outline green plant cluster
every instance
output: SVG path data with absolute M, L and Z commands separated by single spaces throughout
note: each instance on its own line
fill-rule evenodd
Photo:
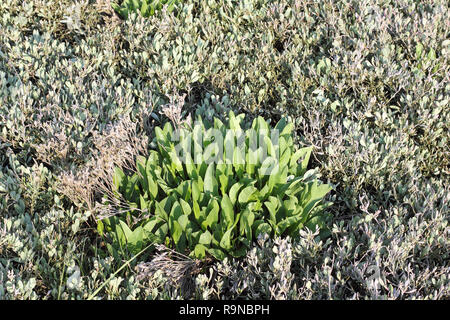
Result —
M 112 8 L 122 17 L 127 20 L 129 12 L 133 12 L 137 11 L 144 17 L 154 16 L 156 10 L 161 10 L 163 5 L 167 5 L 168 12 L 172 12 L 175 6 L 180 0 L 123 0 L 120 5 L 116 3 L 111 3 Z
M 155 127 L 157 150 L 151 150 L 148 158 L 139 157 L 136 164 L 136 173 L 128 177 L 120 168 L 116 168 L 114 179 L 115 192 L 120 193 L 127 202 L 131 210 L 119 216 L 114 216 L 99 222 L 99 230 L 111 232 L 118 248 L 129 246 L 131 253 L 136 254 L 151 241 L 157 241 L 184 253 L 188 248 L 194 258 L 203 259 L 207 253 L 222 261 L 226 256 L 241 257 L 250 249 L 252 241 L 265 234 L 271 237 L 290 236 L 295 239 L 303 227 L 325 229 L 327 215 L 321 211 L 330 203 L 319 205 L 323 198 L 331 189 L 330 185 L 322 184 L 306 174 L 312 147 L 295 150 L 292 135 L 293 125 L 282 118 L 274 128 L 279 134 L 276 144 L 269 136 L 270 127 L 262 117 L 257 117 L 247 131 L 240 127 L 245 114 L 236 115 L 230 111 L 228 125 L 215 118 L 212 126 L 205 125 L 200 117 L 192 129 L 179 129 L 176 133 L 169 122 L 163 128 Z M 150 217 L 134 225 L 126 224 L 137 211 L 149 213 Z M 181 161 L 173 137 L 177 134 L 185 159 Z M 198 162 L 193 160 L 198 156 L 196 144 L 202 144 L 204 154 Z M 251 143 L 261 136 L 265 138 L 263 143 Z M 216 157 L 211 162 L 204 156 L 210 153 Z M 225 150 L 231 153 L 219 152 L 225 146 L 236 146 Z M 267 148 L 267 158 L 262 159 L 264 147 Z M 213 129 L 222 136 L 213 136 Z
M 128 256 L 112 255 L 97 231 L 97 206 L 88 206 L 82 199 L 100 201 L 102 193 L 93 195 L 91 185 L 99 181 L 97 173 L 110 168 L 122 155 L 134 155 L 135 141 L 147 144 L 155 126 L 163 126 L 166 119 L 159 111 L 172 99 L 186 95 L 181 114 L 226 120 L 227 112 L 246 113 L 245 122 L 261 116 L 273 125 L 284 116 L 294 125 L 293 142 L 295 148 L 314 146 L 310 161 L 317 177 L 337 187 L 326 199 L 334 203 L 326 211 L 332 214 L 329 238 L 320 239 L 315 232 L 302 228 L 298 240 L 277 239 L 254 243 L 245 257 L 215 261 L 203 272 L 191 276 L 196 299 L 450 299 L 449 235 L 450 189 L 449 180 L 450 102 L 450 34 L 448 1 L 384 0 L 337 0 L 315 1 L 281 0 L 190 0 L 177 4 L 177 15 L 160 9 L 147 19 L 137 12 L 129 12 L 128 19 L 119 19 L 107 0 L 86 1 L 60 0 L 33 1 L 1 0 L 0 5 L 0 299 L 86 299 L 100 289 L 95 299 L 180 299 L 184 297 L 170 274 L 156 273 L 141 281 L 136 266 L 155 258 L 155 252 L 140 256 L 121 270 Z M 81 170 L 80 179 L 68 180 L 64 191 L 62 179 Z M 374 280 L 374 267 L 378 267 L 380 277 Z M 136 126 L 136 132 L 127 129 Z

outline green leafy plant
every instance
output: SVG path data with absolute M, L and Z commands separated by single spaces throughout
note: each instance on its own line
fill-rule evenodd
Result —
M 111 3 L 112 8 L 119 14 L 122 18 L 127 19 L 130 12 L 139 11 L 142 16 L 145 17 L 153 16 L 156 10 L 161 10 L 163 6 L 167 4 L 167 8 L 169 12 L 172 12 L 179 0 L 124 0 L 120 5 L 116 3 Z
M 228 255 L 239 257 L 244 255 L 252 242 L 261 234 L 296 237 L 302 227 L 325 229 L 327 216 L 322 210 L 331 203 L 321 203 L 322 199 L 332 188 L 328 185 L 319 183 L 310 173 L 306 174 L 312 147 L 295 150 L 292 136 L 293 124 L 281 119 L 272 131 L 262 116 L 254 120 L 251 128 L 243 130 L 241 126 L 244 114 L 236 116 L 230 112 L 227 126 L 216 118 L 212 124 L 205 123 L 200 119 L 191 127 L 175 130 L 169 122 L 162 128 L 155 128 L 154 150 L 150 150 L 149 157 L 138 157 L 135 174 L 127 175 L 118 167 L 113 178 L 116 193 L 126 199 L 130 210 L 120 216 L 114 216 L 99 222 L 99 232 L 113 232 L 116 244 L 122 247 L 127 246 L 132 253 L 139 252 L 150 240 L 162 243 L 181 252 L 190 251 L 190 256 L 202 259 L 208 253 L 221 261 Z M 140 220 L 133 225 L 133 219 Z

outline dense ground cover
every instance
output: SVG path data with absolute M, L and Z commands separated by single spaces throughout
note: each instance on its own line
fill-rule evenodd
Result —
M 111 299 L 237 298 L 316 299 L 448 299 L 450 286 L 449 239 L 450 168 L 449 133 L 450 115 L 449 100 L 450 14 L 447 1 L 272 1 L 252 0 L 238 1 L 198 0 L 186 1 L 173 12 L 159 11 L 147 19 L 131 13 L 125 22 L 115 15 L 107 0 L 87 1 L 51 0 L 26 2 L 7 0 L 0 2 L 0 299 L 86 299 L 99 289 L 94 298 Z M 301 230 L 299 240 L 280 239 L 260 241 L 243 259 L 210 263 L 193 276 L 189 286 L 170 275 L 174 270 L 163 269 L 149 276 L 146 263 L 155 255 L 146 255 L 114 274 L 124 263 L 124 257 L 112 257 L 97 232 L 95 218 L 102 213 L 98 196 L 114 165 L 124 166 L 146 149 L 154 127 L 171 119 L 187 119 L 189 114 L 226 119 L 229 110 L 247 113 L 249 120 L 260 115 L 274 124 L 284 115 L 294 123 L 297 147 L 313 146 L 312 167 L 318 167 L 321 179 L 335 188 L 326 198 L 334 203 L 328 210 L 332 215 L 331 236 L 322 240 L 313 231 Z M 114 273 L 113 280 L 100 287 Z M 182 268 L 186 260 L 174 265 Z

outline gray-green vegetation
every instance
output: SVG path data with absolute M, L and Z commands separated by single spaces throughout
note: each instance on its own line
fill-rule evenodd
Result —
M 190 0 L 177 4 L 176 15 L 163 8 L 147 18 L 131 11 L 125 21 L 117 16 L 108 0 L 39 0 L 33 1 L 5 0 L 0 2 L 0 299 L 164 299 L 187 298 L 212 299 L 226 298 L 269 299 L 446 299 L 450 298 L 449 227 L 450 198 L 449 103 L 450 14 L 447 1 L 380 0 L 360 1 L 242 0 Z M 319 237 L 319 230 L 300 229 L 297 237 L 259 238 L 243 257 L 200 262 L 161 246 L 133 258 L 112 254 L 97 230 L 97 221 L 118 208 L 101 200 L 105 190 L 111 190 L 114 168 L 135 169 L 136 158 L 147 151 L 157 128 L 169 120 L 176 124 L 198 116 L 211 121 L 216 118 L 227 122 L 229 111 L 246 114 L 249 123 L 260 115 L 273 126 L 284 116 L 292 123 L 295 149 L 312 146 L 310 164 L 315 176 L 334 188 L 324 199 L 334 204 L 324 210 L 331 216 L 329 237 Z

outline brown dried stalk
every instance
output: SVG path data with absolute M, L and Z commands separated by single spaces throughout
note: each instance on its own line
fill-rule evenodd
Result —
M 137 130 L 137 124 L 132 122 L 128 117 L 124 117 L 113 125 L 108 126 L 104 133 L 93 132 L 93 142 L 94 148 L 91 149 L 92 153 L 97 155 L 94 161 L 88 164 L 84 167 L 74 172 L 64 172 L 60 178 L 60 190 L 74 202 L 81 205 L 86 204 L 88 209 L 96 213 L 96 219 L 102 219 L 120 213 L 121 211 L 130 209 L 125 200 L 119 193 L 114 192 L 113 175 L 115 167 L 119 167 L 131 172 L 135 172 L 135 160 L 138 155 L 147 155 L 147 140 L 145 136 L 138 135 Z M 104 195 L 107 200 L 100 203 L 95 201 L 95 193 Z
M 199 259 L 194 259 L 160 244 L 156 246 L 157 251 L 159 251 L 150 262 L 143 262 L 137 265 L 136 267 L 138 274 L 137 279 L 140 280 L 150 277 L 157 271 L 161 271 L 165 277 L 167 277 L 172 284 L 180 288 L 183 293 L 189 295 L 194 291 L 194 287 L 193 276 L 199 273 L 202 267 L 202 263 Z

